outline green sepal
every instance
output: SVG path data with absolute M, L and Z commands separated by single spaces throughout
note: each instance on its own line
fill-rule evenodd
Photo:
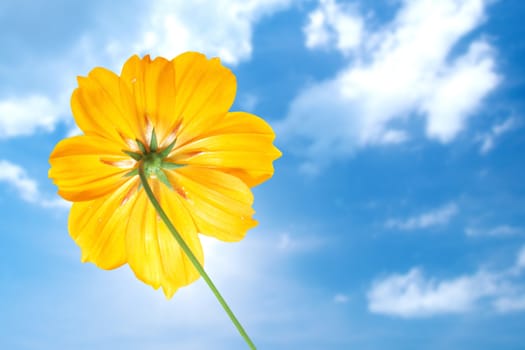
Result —
M 156 174 L 157 178 L 170 189 L 173 190 L 173 188 L 166 175 L 163 170 L 159 170 Z
M 127 177 L 138 175 L 138 168 L 136 168 L 132 170 L 125 174 L 124 176 Z
M 152 131 L 150 145 L 150 151 L 152 152 L 156 152 L 158 148 L 158 144 L 156 135 L 155 130 L 153 127 Z
M 159 156 L 163 159 L 167 157 L 168 157 L 169 154 L 174 147 L 176 142 L 176 140 L 175 140 L 163 150 L 160 153 L 159 151 Z
M 178 164 L 169 162 L 165 162 L 163 161 L 161 165 L 161 168 L 171 170 L 180 168 L 186 166 L 185 164 Z
M 139 161 L 142 159 L 143 155 L 139 153 L 126 150 L 122 150 L 122 152 L 133 158 L 134 160 Z
M 146 146 L 138 139 L 136 139 L 136 144 L 137 142 L 138 147 L 143 154 L 147 153 Z

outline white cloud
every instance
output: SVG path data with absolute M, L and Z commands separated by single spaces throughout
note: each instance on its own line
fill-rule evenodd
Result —
M 450 203 L 438 208 L 416 216 L 405 219 L 390 219 L 386 222 L 385 226 L 389 228 L 394 228 L 404 230 L 409 230 L 426 228 L 434 226 L 443 225 L 447 224 L 458 212 L 458 206 L 454 203 Z
M 6 183 L 10 185 L 16 190 L 19 197 L 26 201 L 30 202 L 34 201 L 38 194 L 37 186 L 36 182 L 28 177 L 24 169 L 14 164 L 4 160 L 0 160 L 0 168 L 3 170 L 0 174 L 0 181 Z
M 292 149 L 310 160 L 322 157 L 328 161 L 351 154 L 361 147 L 398 143 L 408 140 L 413 130 L 409 128 L 417 117 L 424 117 L 426 124 L 426 137 L 444 143 L 451 142 L 466 126 L 468 120 L 480 107 L 484 97 L 496 87 L 500 79 L 495 70 L 494 50 L 486 40 L 477 37 L 466 43 L 466 52 L 455 55 L 454 51 L 460 41 L 483 22 L 486 1 L 478 0 L 455 1 L 405 0 L 394 19 L 375 32 L 366 30 L 362 40 L 365 44 L 335 77 L 309 86 L 299 93 L 291 103 L 287 117 L 275 126 Z M 333 2 L 321 2 L 321 7 L 312 13 L 307 28 L 307 47 L 318 47 L 330 43 L 321 9 L 337 5 Z M 354 35 L 350 29 L 349 33 L 341 31 L 340 35 Z
M 525 311 L 525 288 L 520 288 L 507 296 L 500 297 L 493 301 L 492 305 L 497 312 L 504 313 L 508 313 L 521 312 Z
M 187 1 L 182 0 L 176 1 L 164 0 L 153 2 L 150 12 L 142 16 L 142 32 L 140 41 L 135 44 L 135 50 L 139 52 L 149 52 L 155 55 L 172 57 L 184 51 L 191 50 L 200 51 L 212 56 L 218 56 L 227 63 L 234 64 L 249 59 L 252 52 L 252 34 L 254 24 L 264 17 L 286 8 L 291 4 L 292 0 L 249 0 Z
M 37 182 L 33 179 L 29 177 L 24 169 L 18 165 L 17 165 L 5 160 L 0 160 L 0 183 L 5 183 L 16 191 L 16 193 L 20 198 L 26 202 L 49 208 L 63 207 L 68 208 L 70 204 L 64 200 L 58 199 L 46 199 L 39 190 Z
M 493 304 L 496 310 L 504 313 L 509 312 L 517 312 L 525 310 L 525 288 L 514 288 L 509 295 L 504 295 L 495 300 Z M 517 255 L 514 266 L 508 270 L 509 275 L 520 276 L 525 269 L 525 244 L 520 250 Z
M 426 277 L 420 269 L 413 268 L 405 274 L 395 274 L 375 282 L 368 293 L 369 305 L 369 310 L 374 313 L 379 313 L 407 317 L 424 317 L 436 314 L 455 313 L 460 313 L 471 310 L 481 298 L 494 294 L 498 289 L 494 276 L 480 272 L 471 276 L 463 276 L 448 280 L 439 280 Z
M 480 149 L 480 154 L 487 154 L 493 149 L 497 139 L 502 135 L 506 133 L 515 129 L 518 125 L 517 119 L 513 117 L 510 117 L 500 123 L 494 125 L 489 132 L 479 136 L 479 140 L 481 144 Z
M 307 24 L 303 29 L 306 36 L 306 46 L 311 49 L 318 48 L 329 48 L 334 46 L 343 53 L 347 54 L 359 46 L 361 43 L 364 27 L 363 20 L 352 7 L 346 6 L 339 4 L 333 0 L 319 0 L 319 7 L 309 14 L 309 19 Z
M 500 237 L 520 234 L 524 231 L 520 228 L 508 225 L 502 225 L 494 227 L 485 229 L 479 228 L 467 227 L 465 230 L 466 235 L 474 237 L 475 236 L 489 236 Z
M 479 269 L 477 272 L 447 279 L 440 279 L 426 276 L 421 268 L 414 267 L 404 274 L 393 274 L 377 280 L 373 282 L 367 294 L 369 312 L 397 316 L 405 318 L 426 317 L 442 314 L 453 314 L 469 312 L 482 305 L 486 308 L 490 307 L 499 312 L 513 312 L 525 310 L 525 287 L 522 277 L 525 266 L 525 246 L 523 246 L 517 255 L 515 262 L 509 268 L 490 271 Z
M 485 41 L 476 41 L 470 45 L 467 53 L 456 60 L 452 66 L 448 68 L 446 73 L 436 79 L 431 93 L 423 99 L 421 108 L 427 114 L 427 123 L 426 132 L 428 137 L 436 139 L 444 143 L 449 142 L 465 127 L 466 120 L 478 109 L 484 96 L 496 86 L 499 79 L 494 71 L 493 49 Z
M 9 98 L 0 101 L 0 138 L 6 138 L 31 135 L 37 131 L 44 131 L 49 132 L 54 130 L 55 124 L 63 118 L 60 114 L 61 109 L 47 97 L 40 95 L 30 95 L 32 96 Z

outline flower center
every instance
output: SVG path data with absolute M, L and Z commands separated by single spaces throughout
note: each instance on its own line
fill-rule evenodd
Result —
M 175 140 L 165 148 L 161 150 L 158 149 L 157 139 L 156 136 L 155 131 L 153 128 L 149 148 L 146 148 L 143 142 L 137 139 L 136 142 L 140 152 L 134 152 L 126 150 L 121 151 L 129 156 L 139 163 L 139 167 L 143 167 L 146 177 L 151 178 L 158 179 L 168 187 L 173 188 L 166 175 L 165 170 L 172 170 L 185 166 L 182 164 L 178 164 L 166 161 L 165 160 L 169 155 L 175 144 L 176 140 Z M 126 176 L 134 176 L 138 174 L 138 168 L 136 168 L 126 174 Z
M 159 177 L 159 172 L 163 171 L 162 170 L 163 160 L 163 156 L 159 153 L 154 152 L 156 153 L 147 153 L 144 155 L 142 160 L 144 169 L 146 176 L 151 177 Z

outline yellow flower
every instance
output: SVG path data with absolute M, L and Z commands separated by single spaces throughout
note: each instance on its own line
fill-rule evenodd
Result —
M 209 60 L 201 53 L 187 52 L 171 60 L 133 56 L 124 65 L 120 76 L 104 68 L 95 68 L 86 77 L 78 77 L 79 87 L 74 91 L 71 100 L 73 115 L 83 135 L 65 139 L 59 142 L 51 154 L 49 176 L 58 187 L 58 193 L 65 199 L 73 202 L 68 223 L 70 235 L 81 248 L 83 262 L 92 262 L 103 269 L 113 269 L 127 263 L 138 278 L 156 289 L 161 287 L 168 298 L 179 288 L 196 280 L 199 275 L 156 212 L 145 193 L 137 173 L 138 167 L 143 166 L 156 198 L 196 257 L 203 264 L 203 254 L 198 234 L 212 236 L 224 241 L 239 241 L 255 224 L 251 188 L 273 176 L 272 162 L 282 154 L 272 144 L 275 136 L 270 126 L 259 117 L 245 112 L 229 112 L 236 94 L 236 80 L 231 71 L 223 66 L 217 58 Z

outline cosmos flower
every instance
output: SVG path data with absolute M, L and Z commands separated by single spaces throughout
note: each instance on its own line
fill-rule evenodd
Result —
M 113 269 L 127 263 L 139 279 L 155 288 L 162 287 L 167 297 L 171 297 L 179 287 L 188 285 L 200 276 L 183 252 L 147 197 L 138 174 L 139 167 L 143 167 L 155 197 L 199 262 L 204 263 L 199 234 L 211 236 L 224 241 L 239 241 L 255 224 L 251 188 L 273 176 L 273 162 L 281 154 L 272 143 L 275 136 L 270 126 L 258 116 L 243 112 L 229 112 L 236 93 L 236 77 L 215 58 L 210 60 L 200 53 L 188 52 L 171 59 L 132 56 L 124 65 L 120 76 L 104 68 L 95 68 L 86 77 L 78 77 L 78 88 L 73 92 L 71 103 L 74 119 L 84 134 L 59 141 L 51 155 L 49 175 L 57 186 L 59 195 L 73 203 L 69 218 L 69 233 L 82 250 L 82 262 L 91 262 L 103 269 Z

